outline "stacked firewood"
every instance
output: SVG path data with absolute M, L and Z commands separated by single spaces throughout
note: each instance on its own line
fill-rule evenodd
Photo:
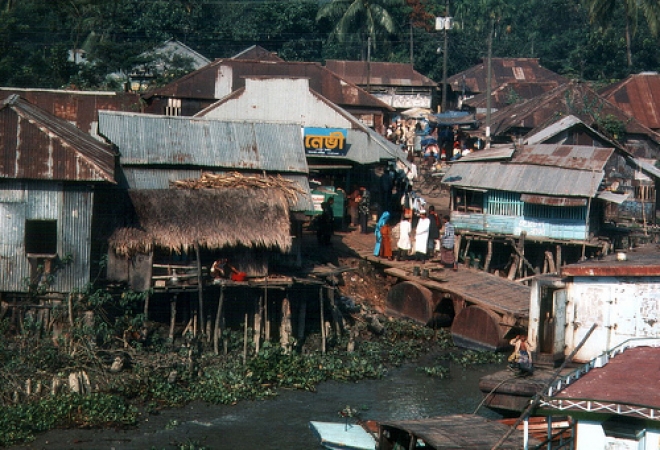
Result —
M 293 180 L 286 179 L 279 175 L 274 176 L 263 174 L 262 176 L 256 175 L 247 175 L 235 172 L 220 174 L 207 173 L 202 174 L 201 178 L 197 179 L 180 180 L 171 182 L 171 187 L 179 189 L 207 189 L 230 188 L 274 189 L 280 189 L 288 199 L 295 199 L 299 195 L 304 195 L 305 191 L 297 184 Z

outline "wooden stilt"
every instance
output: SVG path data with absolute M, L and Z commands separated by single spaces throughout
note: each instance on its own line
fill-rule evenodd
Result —
M 489 239 L 487 245 L 487 253 L 486 258 L 484 264 L 484 272 L 489 272 L 490 265 L 492 257 L 493 251 L 493 243 L 492 239 Z
M 552 253 L 553 252 L 547 251 L 546 250 L 545 255 L 548 266 L 548 271 L 551 273 L 556 273 L 556 267 L 554 257 Z
M 244 322 L 244 330 L 243 357 L 243 365 L 245 365 L 247 361 L 248 338 L 248 313 L 245 313 Z
M 319 292 L 320 321 L 321 341 L 321 346 L 322 354 L 326 354 L 326 336 L 325 327 L 324 310 L 323 287 L 320 287 Z
M 328 296 L 330 304 L 334 325 L 334 329 L 336 337 L 339 338 L 341 337 L 343 326 L 343 320 L 341 315 L 337 307 L 335 300 L 335 280 L 333 276 L 332 284 L 328 290 Z
M 271 318 L 269 313 L 268 300 L 268 280 L 266 276 L 266 285 L 264 288 L 264 321 L 265 319 L 264 328 L 264 341 L 270 341 L 271 331 Z
M 215 329 L 213 345 L 214 345 L 214 352 L 217 356 L 219 353 L 219 346 L 218 344 L 219 340 L 222 336 L 221 322 L 222 322 L 223 307 L 225 290 L 225 286 L 223 284 L 220 289 L 220 293 L 217 310 L 215 320 Z
M 205 328 L 205 323 L 204 321 L 205 317 L 204 310 L 203 293 L 202 270 L 200 250 L 199 242 L 195 242 L 194 246 L 196 254 L 197 276 L 198 292 L 198 318 L 199 328 L 200 332 L 204 332 Z
M 458 264 L 459 258 L 460 256 L 460 252 L 462 237 L 459 233 L 455 237 L 455 242 L 454 255 L 456 264 Z
M 148 292 L 147 292 L 143 295 L 145 295 L 144 306 L 143 314 L 144 314 L 145 321 L 148 320 L 148 316 L 149 306 L 150 296 Z
M 282 348 L 286 354 L 290 353 L 291 347 L 291 336 L 292 332 L 291 319 L 291 312 L 290 303 L 287 297 L 282 300 L 282 315 L 280 327 L 280 344 Z
M 69 324 L 72 328 L 74 325 L 73 308 L 72 303 L 73 303 L 72 299 L 72 295 L 70 292 L 67 296 L 68 317 L 69 321 Z
M 173 343 L 174 341 L 174 330 L 176 321 L 177 299 L 177 293 L 170 299 L 170 322 L 169 337 L 169 341 Z
M 557 273 L 561 275 L 562 259 L 562 248 L 560 244 L 558 244 L 556 248 L 556 269 Z
M 516 277 L 516 275 L 520 261 L 520 255 L 516 254 L 513 259 L 512 263 L 509 269 L 508 276 L 507 278 L 510 280 L 514 280 Z
M 304 342 L 305 336 L 306 318 L 307 302 L 307 298 L 305 297 L 300 300 L 298 311 L 298 322 L 297 337 L 298 345 L 300 345 Z

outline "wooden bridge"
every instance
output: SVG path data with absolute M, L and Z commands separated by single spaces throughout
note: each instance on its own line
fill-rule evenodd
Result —
M 392 261 L 373 256 L 374 235 L 353 233 L 341 236 L 344 244 L 371 263 L 381 266 L 385 274 L 396 277 L 400 280 L 389 292 L 387 300 L 387 313 L 407 317 L 429 325 L 450 326 L 455 343 L 460 346 L 479 349 L 500 350 L 508 347 L 509 336 L 528 326 L 530 291 L 528 286 L 478 270 L 461 267 L 456 271 L 443 268 L 438 262 L 428 261 L 424 264 L 414 261 Z

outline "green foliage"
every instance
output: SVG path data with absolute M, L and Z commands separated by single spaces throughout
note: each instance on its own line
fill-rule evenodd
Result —
M 68 395 L 49 398 L 42 401 L 6 406 L 0 410 L 0 445 L 4 446 L 26 441 L 33 439 L 35 433 L 55 428 L 81 427 L 120 426 L 134 425 L 137 420 L 138 413 L 136 408 L 127 404 L 124 400 L 116 396 L 105 394 L 94 394 L 86 396 L 72 394 Z
M 501 353 L 485 351 L 466 350 L 464 351 L 447 353 L 444 357 L 449 359 L 453 362 L 463 366 L 467 366 L 481 364 L 486 364 L 501 363 L 506 359 L 506 355 Z

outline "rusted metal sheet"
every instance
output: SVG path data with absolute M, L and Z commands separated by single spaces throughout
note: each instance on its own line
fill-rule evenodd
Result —
M 150 104 L 154 98 L 163 97 L 206 100 L 213 99 L 219 100 L 232 92 L 245 86 L 245 78 L 249 76 L 278 77 L 303 77 L 309 79 L 311 88 L 335 104 L 345 107 L 357 107 L 375 109 L 379 111 L 393 111 L 393 108 L 377 99 L 356 85 L 341 78 L 326 68 L 317 63 L 295 62 L 258 61 L 219 59 L 210 64 L 191 73 L 173 82 L 162 88 L 151 91 L 143 96 Z M 162 113 L 162 111 L 153 111 L 147 108 L 147 112 Z
M 660 143 L 660 136 L 652 130 L 611 103 L 606 101 L 586 84 L 576 81 L 571 81 L 532 99 L 504 108 L 493 113 L 491 117 L 491 128 L 494 135 L 502 135 L 521 128 L 525 131 L 530 131 L 542 126 L 544 127 L 554 120 L 560 120 L 559 111 L 564 115 L 572 114 L 589 126 L 595 126 L 596 118 L 589 112 L 591 104 L 598 104 L 600 109 L 599 116 L 611 116 L 624 124 L 626 134 L 641 135 L 657 144 Z
M 644 414 L 646 408 L 656 409 L 655 414 L 660 410 L 660 396 L 657 389 L 660 384 L 660 373 L 657 362 L 660 357 L 660 348 L 656 347 L 629 348 L 613 357 L 608 359 L 607 363 L 601 367 L 597 367 L 582 375 L 575 381 L 553 396 L 553 400 L 565 400 L 565 406 L 574 405 L 570 408 L 581 412 L 588 409 L 587 403 L 591 403 L 593 408 L 602 411 L 599 406 L 604 403 L 611 409 L 615 409 L 625 415 L 645 418 Z
M 414 70 L 411 64 L 385 62 L 373 62 L 338 60 L 326 60 L 325 67 L 351 83 L 361 86 L 365 86 L 369 84 L 373 86 L 393 86 L 422 87 L 433 88 L 437 86 L 437 82 L 429 78 Z
M 556 206 L 585 206 L 588 200 L 579 198 L 557 197 L 552 197 L 540 195 L 522 194 L 521 197 L 521 201 L 528 203 L 534 204 Z
M 514 154 L 511 163 L 561 167 L 568 169 L 598 171 L 602 171 L 614 152 L 614 148 L 605 148 L 590 146 L 582 146 L 555 144 L 539 144 L 520 147 Z
M 461 310 L 454 319 L 451 329 L 452 336 L 455 344 L 461 347 L 481 349 L 496 351 L 510 346 L 504 339 L 504 335 L 508 329 L 503 330 L 499 323 L 499 316 L 491 311 L 475 305 L 473 305 Z
M 554 81 L 536 82 L 509 82 L 505 83 L 493 90 L 491 94 L 491 108 L 498 109 L 504 108 L 512 104 L 512 100 L 519 102 L 533 98 L 545 93 L 555 88 L 560 85 L 559 79 Z M 479 109 L 487 107 L 487 93 L 484 92 L 468 99 L 464 100 L 463 104 Z
M 553 81 L 560 85 L 568 82 L 568 79 L 541 66 L 537 58 L 491 58 L 491 65 L 493 76 L 491 80 L 493 89 L 505 83 L 518 82 L 546 82 Z M 486 59 L 482 63 L 448 78 L 448 83 L 454 92 L 482 93 L 487 91 L 487 80 Z
M 8 98 L 11 94 L 16 94 L 39 108 L 76 126 L 83 131 L 96 137 L 97 119 L 98 110 L 129 111 L 136 112 L 141 110 L 139 94 L 118 92 L 84 91 L 34 89 L 0 88 L 0 99 Z
M 390 314 L 399 316 L 403 316 L 417 321 L 425 325 L 432 321 L 434 309 L 432 290 L 413 282 L 405 281 L 392 287 L 388 293 L 387 300 L 387 309 Z
M 648 127 L 654 130 L 660 129 L 660 75 L 656 72 L 644 72 L 637 74 L 633 74 L 621 81 L 606 87 L 599 91 L 603 97 Z
M 38 108 L 16 95 L 12 95 L 0 103 L 0 128 L 2 132 L 0 139 L 0 148 L 2 152 L 0 163 L 0 176 L 7 178 L 18 178 L 75 181 L 104 181 L 114 183 L 115 154 L 111 147 L 98 141 L 69 123 Z

